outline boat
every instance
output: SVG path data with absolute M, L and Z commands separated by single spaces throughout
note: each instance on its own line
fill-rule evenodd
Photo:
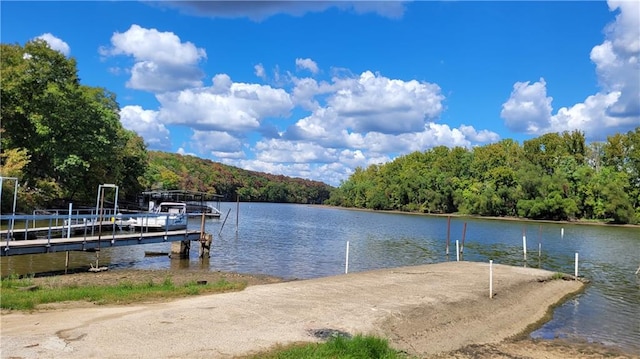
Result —
M 225 196 L 202 192 L 182 190 L 153 190 L 142 192 L 139 198 L 139 203 L 141 207 L 147 206 L 150 208 L 156 203 L 165 201 L 185 203 L 187 205 L 186 212 L 188 217 L 200 217 L 204 214 L 206 218 L 221 218 L 220 201 Z
M 180 202 L 162 202 L 155 206 L 151 207 L 149 214 L 136 217 L 134 222 L 130 225 L 135 229 L 148 230 L 164 230 L 171 231 L 175 230 L 186 229 L 188 220 L 187 211 L 187 204 Z

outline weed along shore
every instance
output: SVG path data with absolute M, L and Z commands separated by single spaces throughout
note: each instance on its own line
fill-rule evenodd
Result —
M 472 346 L 517 345 L 512 340 L 547 318 L 551 308 L 582 289 L 585 284 L 576 280 L 565 280 L 552 271 L 493 264 L 492 293 L 489 293 L 489 263 L 448 262 L 444 263 L 378 270 L 314 279 L 251 285 L 242 291 L 202 295 L 160 302 L 156 301 L 119 305 L 67 305 L 53 309 L 37 309 L 33 312 L 5 311 L 1 317 L 2 358 L 170 358 L 231 358 L 258 355 L 279 345 L 323 340 L 317 333 L 336 332 L 352 335 L 371 335 L 389 340 L 390 347 L 417 357 L 445 357 L 449 353 L 462 350 L 460 357 Z M 550 359 L 563 356 L 544 356 Z

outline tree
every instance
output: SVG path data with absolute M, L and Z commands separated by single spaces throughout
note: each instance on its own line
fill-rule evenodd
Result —
M 2 44 L 0 55 L 3 66 L 1 80 L 1 124 L 3 133 L 1 145 L 2 151 L 24 147 L 31 159 L 23 169 L 25 186 L 40 191 L 42 203 L 61 197 L 71 201 L 89 202 L 94 200 L 94 194 L 98 184 L 113 183 L 126 186 L 124 193 L 135 196 L 137 177 L 144 172 L 146 153 L 143 142 L 138 136 L 122 127 L 119 117 L 119 107 L 114 94 L 102 88 L 84 86 L 80 84 L 75 60 L 53 50 L 43 40 L 33 40 L 23 46 Z

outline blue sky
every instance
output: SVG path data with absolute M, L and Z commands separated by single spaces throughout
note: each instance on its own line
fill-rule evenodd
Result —
M 141 135 L 150 149 L 189 154 L 252 170 L 319 180 L 336 186 L 357 167 L 389 161 L 400 155 L 441 145 L 473 147 L 511 138 L 520 142 L 550 132 L 582 130 L 589 141 L 605 139 L 609 135 L 630 130 L 640 125 L 640 1 L 601 2 L 462 2 L 402 1 L 276 2 L 185 2 L 42 2 L 2 1 L 1 6 L 1 42 L 22 44 L 36 38 L 43 38 L 53 48 L 77 60 L 82 84 L 104 87 L 117 95 L 123 125 Z

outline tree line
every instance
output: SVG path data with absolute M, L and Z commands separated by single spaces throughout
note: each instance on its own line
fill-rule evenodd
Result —
M 329 198 L 332 187 L 322 182 L 246 170 L 205 159 L 187 155 L 154 151 L 149 151 L 149 165 L 141 181 L 144 188 L 180 189 L 210 193 L 221 194 L 228 201 L 235 201 L 239 196 L 241 201 L 316 204 L 320 204 Z
M 546 134 L 520 144 L 510 139 L 470 149 L 460 147 L 450 148 L 442 146 L 402 156 L 388 163 L 358 169 L 333 192 L 327 204 L 381 210 L 394 210 L 431 213 L 455 213 L 486 216 L 503 216 L 555 220 L 599 220 L 620 223 L 637 223 L 640 219 L 640 127 L 627 133 L 609 136 L 606 141 L 587 144 L 583 133 L 579 131 Z
M 134 132 L 123 128 L 119 116 L 120 109 L 115 94 L 103 88 L 83 85 L 79 77 L 76 61 L 50 48 L 44 40 L 32 40 L 22 46 L 15 44 L 0 44 L 0 61 L 2 68 L 0 79 L 0 176 L 14 178 L 19 181 L 17 211 L 28 212 L 34 209 L 57 207 L 64 203 L 95 205 L 96 191 L 100 184 L 111 183 L 119 185 L 121 201 L 135 202 L 141 191 L 155 189 L 182 189 L 221 194 L 234 201 L 237 193 L 244 200 L 307 203 L 320 203 L 328 198 L 331 187 L 322 183 L 247 171 L 194 157 L 148 151 L 143 139 Z M 3 181 L 0 209 L 4 214 L 12 211 L 14 183 Z

